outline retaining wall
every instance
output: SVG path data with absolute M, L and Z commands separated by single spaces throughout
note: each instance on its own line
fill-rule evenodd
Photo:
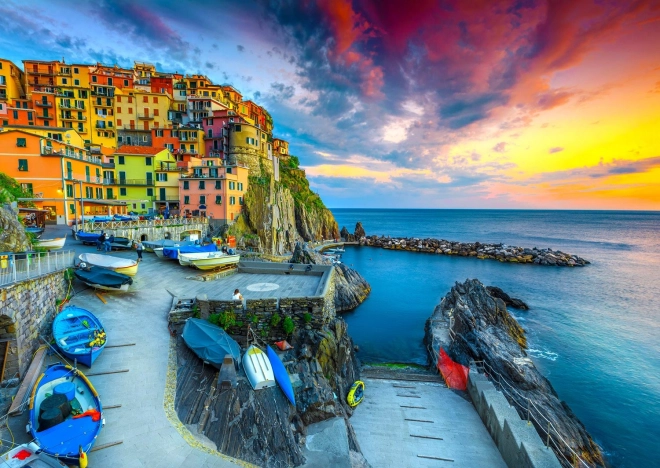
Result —
M 51 336 L 52 321 L 56 313 L 57 300 L 65 298 L 69 282 L 64 278 L 67 270 L 63 270 L 13 284 L 0 288 L 0 340 L 8 342 L 10 347 L 8 352 L 4 378 L 8 379 L 15 376 L 23 377 L 37 348 L 44 343 L 40 340 L 40 335 L 47 339 Z
M 544 445 L 533 425 L 521 420 L 516 410 L 511 406 L 505 398 L 484 375 L 478 373 L 475 367 L 471 367 L 468 380 L 468 392 L 476 409 L 508 466 L 519 468 L 562 468 L 553 451 Z

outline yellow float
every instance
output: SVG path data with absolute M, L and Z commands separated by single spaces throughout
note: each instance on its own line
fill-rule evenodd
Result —
M 364 397 L 364 392 L 365 386 L 364 382 L 360 381 L 354 382 L 349 391 L 347 397 L 347 403 L 352 407 L 356 407 L 360 403 L 361 403 Z

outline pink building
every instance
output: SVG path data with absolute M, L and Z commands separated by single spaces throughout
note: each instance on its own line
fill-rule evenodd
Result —
M 243 120 L 235 111 L 227 109 L 213 111 L 212 115 L 202 120 L 204 132 L 204 137 L 206 150 L 206 154 L 225 159 L 228 152 L 230 124 L 237 123 L 241 123 Z
M 202 165 L 193 167 L 192 174 L 182 175 L 179 181 L 179 192 L 181 213 L 185 215 L 189 214 L 193 216 L 206 216 L 224 222 L 232 222 L 242 210 L 244 195 L 247 190 L 249 169 L 243 165 L 226 165 L 221 157 L 203 157 Z

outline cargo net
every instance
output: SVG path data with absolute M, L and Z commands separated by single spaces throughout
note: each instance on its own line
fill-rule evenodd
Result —
M 467 387 L 469 368 L 458 363 L 452 360 L 442 348 L 440 348 L 438 358 L 437 367 L 444 379 L 447 386 L 454 389 L 465 391 Z

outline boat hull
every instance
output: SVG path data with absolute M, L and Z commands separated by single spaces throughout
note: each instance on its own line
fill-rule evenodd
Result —
M 295 406 L 295 396 L 288 372 L 277 354 L 270 346 L 267 346 L 267 355 L 272 367 L 275 380 L 291 404 Z
M 97 267 L 92 267 L 88 270 L 82 270 L 78 269 L 74 271 L 74 275 L 81 281 L 90 286 L 98 289 L 102 289 L 112 291 L 127 291 L 132 283 L 133 281 L 131 277 L 110 270 Z
M 56 457 L 67 464 L 77 464 L 79 460 L 79 446 L 86 454 L 92 448 L 104 423 L 101 401 L 98 394 L 91 383 L 82 372 L 67 365 L 57 363 L 48 367 L 39 377 L 32 391 L 29 404 L 29 430 L 36 444 L 40 446 L 44 453 Z M 91 409 L 97 411 L 97 417 L 88 416 L 73 418 L 68 415 L 63 417 L 63 421 L 56 424 L 51 427 L 41 429 L 39 420 L 41 405 L 47 397 L 56 393 L 55 388 L 61 384 L 73 384 L 73 395 L 67 395 L 71 408 L 83 410 Z
M 43 248 L 49 250 L 55 250 L 63 248 L 65 244 L 66 240 L 66 234 L 64 238 L 59 238 L 39 240 L 38 247 Z
M 135 261 L 112 256 L 89 253 L 84 253 L 79 255 L 79 260 L 88 264 L 108 269 L 127 276 L 136 276 L 138 269 L 138 263 Z
M 105 334 L 101 321 L 89 311 L 75 306 L 70 306 L 66 308 L 55 317 L 52 327 L 53 335 L 57 346 L 61 351 L 64 356 L 90 367 L 102 352 L 105 346 L 105 338 L 96 341 L 96 335 L 100 333 Z M 89 346 L 90 343 L 96 343 L 93 346 Z
M 38 445 L 33 442 L 20 445 L 8 452 L 2 455 L 0 459 L 0 465 L 4 468 L 28 468 L 32 467 L 55 468 L 67 468 L 67 465 L 60 461 L 43 453 Z
M 210 252 L 212 253 L 190 254 L 179 254 L 179 263 L 182 265 L 189 265 L 201 270 L 211 270 L 222 266 L 236 264 L 240 262 L 240 255 L 229 255 L 217 252 Z
M 85 244 L 94 244 L 99 240 L 100 234 L 93 233 L 89 233 L 82 231 L 74 231 L 74 235 L 75 239 Z
M 264 352 L 256 346 L 252 345 L 247 350 L 243 356 L 242 361 L 246 375 L 253 389 L 258 390 L 265 388 L 271 387 L 276 385 L 271 364 Z

